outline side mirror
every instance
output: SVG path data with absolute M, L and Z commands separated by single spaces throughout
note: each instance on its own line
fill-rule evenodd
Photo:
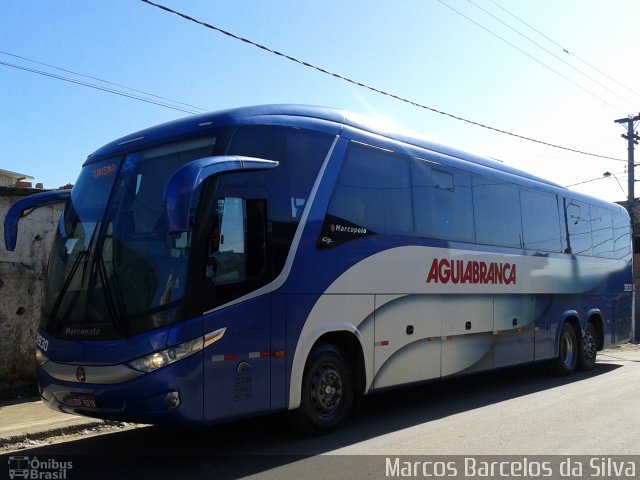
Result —
M 20 218 L 27 216 L 36 209 L 43 206 L 66 202 L 71 194 L 71 190 L 51 190 L 53 191 L 42 192 L 28 196 L 14 203 L 6 214 L 4 222 L 4 240 L 7 251 L 14 251 L 17 239 L 18 225 Z
M 177 169 L 167 182 L 164 193 L 164 199 L 170 233 L 182 232 L 188 230 L 190 209 L 193 193 L 204 180 L 214 175 L 225 172 L 233 172 L 272 169 L 280 165 L 277 161 L 241 156 L 215 156 L 202 158 L 190 162 Z

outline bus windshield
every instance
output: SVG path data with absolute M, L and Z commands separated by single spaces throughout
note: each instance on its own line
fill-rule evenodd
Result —
M 163 199 L 164 187 L 175 170 L 186 163 L 212 154 L 216 141 L 215 136 L 188 141 L 178 142 L 87 165 L 83 168 L 62 217 L 51 255 L 43 317 L 44 327 L 57 335 L 105 338 L 129 333 L 128 320 L 132 317 L 150 312 L 180 299 L 184 294 L 191 231 L 169 234 Z

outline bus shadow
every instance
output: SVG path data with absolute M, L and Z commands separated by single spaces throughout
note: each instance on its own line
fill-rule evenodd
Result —
M 615 364 L 599 363 L 591 372 L 579 372 L 567 378 L 550 377 L 542 366 L 533 365 L 409 387 L 365 397 L 355 418 L 342 429 L 330 435 L 311 437 L 294 433 L 289 427 L 283 415 L 273 415 L 239 421 L 198 429 L 181 429 L 150 426 L 30 449 L 20 452 L 45 458 L 67 458 L 74 462 L 74 472 L 90 474 L 93 479 L 121 477 L 126 478 L 143 477 L 166 478 L 206 478 L 227 479 L 264 474 L 275 469 L 281 469 L 301 461 L 317 461 L 314 457 L 376 437 L 445 418 L 456 414 L 607 374 L 621 367 Z

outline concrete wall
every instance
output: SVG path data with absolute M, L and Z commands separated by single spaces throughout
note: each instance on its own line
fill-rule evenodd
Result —
M 35 378 L 35 336 L 39 322 L 47 263 L 62 205 L 47 206 L 36 210 L 30 215 L 20 220 L 17 244 L 14 252 L 7 251 L 4 244 L 4 217 L 9 207 L 17 200 L 38 191 L 31 189 L 0 188 L 0 287 L 0 398 L 37 393 Z

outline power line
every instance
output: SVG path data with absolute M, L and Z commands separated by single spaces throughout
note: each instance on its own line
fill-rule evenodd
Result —
M 2 54 L 47 67 L 67 73 L 97 81 L 110 85 L 122 88 L 154 98 L 167 101 L 177 105 L 181 105 L 187 107 L 199 110 L 206 113 L 207 109 L 206 109 L 192 105 L 148 92 L 140 90 L 107 80 L 101 78 L 80 73 L 53 65 L 8 52 L 0 50 L 0 54 Z
M 186 20 L 200 25 L 234 39 L 238 40 L 272 54 L 281 57 L 298 64 L 357 86 L 402 102 L 435 113 L 476 126 L 524 140 L 567 151 L 594 157 L 626 162 L 627 161 L 618 158 L 596 154 L 554 144 L 504 130 L 471 120 L 443 111 L 437 109 L 363 83 L 332 71 L 326 69 L 273 49 L 198 19 L 160 4 L 147 0 L 140 0 L 142 2 L 167 12 L 178 16 Z
M 616 174 L 617 175 L 624 173 L 625 172 L 619 172 L 615 174 L 609 172 L 605 172 L 602 176 L 587 180 L 575 183 L 570 185 L 566 185 L 566 188 L 574 187 L 575 186 L 593 182 L 596 181 L 606 179 L 612 176 L 617 180 Z M 618 183 L 623 191 L 624 193 L 624 190 L 618 180 Z
M 625 192 L 617 176 L 618 175 L 607 171 L 602 175 L 605 177 L 609 177 L 613 176 L 620 188 L 623 193 L 623 194 L 627 194 L 627 192 Z
M 640 93 L 625 85 L 580 57 L 562 45 L 545 34 L 497 3 L 493 0 L 488 0 L 495 5 L 517 20 L 525 25 L 529 28 L 560 48 L 565 54 L 572 56 L 605 77 L 611 80 L 628 91 L 640 97 Z
M 525 169 L 532 167 L 539 167 L 553 163 L 563 159 L 568 159 L 567 154 L 561 151 L 555 150 L 546 150 L 543 152 L 532 155 L 526 155 L 519 159 L 518 167 Z M 606 141 L 593 142 L 577 145 L 578 148 L 587 148 L 592 149 L 595 147 L 601 147 L 600 150 L 605 146 L 612 146 L 620 141 L 614 138 L 611 138 Z M 594 159 L 594 161 L 600 161 L 595 159 Z
M 619 94 L 588 74 L 579 69 L 537 42 L 515 28 L 493 14 L 476 3 L 472 0 L 466 0 L 480 10 L 530 42 L 547 53 L 590 80 L 619 98 L 625 101 L 625 102 L 634 103 L 633 101 Z
M 605 137 L 601 137 L 576 145 L 576 148 L 591 150 L 595 148 L 617 145 L 619 143 L 618 139 L 610 136 Z M 539 153 L 528 155 L 522 158 L 525 160 L 530 160 L 541 159 L 549 157 L 556 157 L 564 153 L 560 152 L 546 150 Z
M 443 0 L 438 0 L 440 3 L 477 26 L 523 54 L 542 66 L 576 86 L 590 95 L 606 104 L 606 100 L 578 83 L 570 78 L 551 67 L 532 55 L 523 50 L 511 42 L 510 42 L 481 24 L 472 19 L 447 3 Z M 618 109 L 625 110 L 621 107 L 609 102 Z
M 568 188 L 596 181 L 601 180 L 607 178 L 603 176 L 602 176 L 600 177 L 599 177 L 588 180 L 583 181 L 569 185 L 567 185 L 564 187 Z
M 148 103 L 167 108 L 187 113 L 194 114 L 201 113 L 189 109 L 180 107 L 157 101 L 148 99 L 135 95 L 105 87 L 54 74 L 2 61 L 0 61 L 0 65 L 21 70 L 31 73 L 40 75 L 75 84 L 114 94 L 128 98 Z

